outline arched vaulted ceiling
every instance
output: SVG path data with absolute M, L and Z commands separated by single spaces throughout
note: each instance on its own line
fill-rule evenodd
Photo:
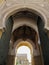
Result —
M 11 38 L 12 41 L 13 41 L 14 44 L 18 39 L 21 39 L 24 40 L 24 41 L 28 39 L 32 40 L 35 43 L 36 46 L 36 43 L 38 43 L 38 35 L 37 35 L 38 33 L 37 33 L 38 29 L 37 29 L 37 19 L 38 19 L 38 16 L 35 13 L 33 13 L 27 10 L 24 11 L 20 11 L 16 13 L 12 16 L 14 23 L 13 27 L 14 29 L 12 30 L 12 37 Z M 23 25 L 18 25 L 18 22 L 19 22 L 19 24 L 21 23 L 21 24 L 23 23 Z M 31 26 L 27 25 L 30 22 L 30 24 L 32 24 Z M 16 27 L 14 28 L 14 25 L 16 25 Z M 19 26 L 17 27 L 17 25 Z M 17 19 L 19 19 L 17 20 Z M 26 20 L 28 20 L 26 21 Z M 19 20 L 19 21 L 18 21 Z M 30 21 L 29 20 L 30 20 Z M 31 27 L 32 26 L 32 27 Z
M 23 11 L 20 11 L 16 13 L 13 15 L 12 16 L 14 22 L 13 26 L 13 30 L 11 31 L 13 31 L 17 28 L 21 26 L 26 25 L 33 28 L 35 31 L 36 29 L 37 34 L 38 33 L 37 24 L 38 15 L 36 15 L 36 14 L 31 12 L 27 10 Z
M 31 40 L 36 44 L 38 40 L 38 37 L 36 31 L 30 27 L 25 25 L 21 26 L 19 28 L 15 29 L 13 33 L 12 32 L 12 37 L 10 38 L 14 41 L 12 42 L 16 42 L 16 40 L 21 39 L 25 40 L 30 39 Z

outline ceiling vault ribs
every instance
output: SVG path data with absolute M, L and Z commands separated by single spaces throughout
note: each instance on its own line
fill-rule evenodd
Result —
M 37 34 L 35 30 L 28 26 L 25 25 L 21 26 L 15 30 L 14 31 L 12 34 L 13 37 L 10 37 L 14 39 L 14 43 L 15 42 L 19 39 L 21 39 L 25 41 L 28 39 L 32 40 L 35 44 L 35 46 L 37 42 L 35 42 L 39 40 L 36 39 Z

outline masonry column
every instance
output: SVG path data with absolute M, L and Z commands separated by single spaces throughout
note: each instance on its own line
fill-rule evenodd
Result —
M 40 17 L 38 17 L 38 19 L 37 24 L 39 33 L 41 45 L 43 57 L 44 61 L 44 65 L 49 65 L 49 39 L 46 32 L 45 33 L 44 27 L 44 23 Z
M 8 54 L 9 46 L 11 34 L 13 25 L 12 17 L 10 17 L 5 23 L 6 27 L 4 31 L 0 40 L 0 65 L 6 65 L 6 62 Z

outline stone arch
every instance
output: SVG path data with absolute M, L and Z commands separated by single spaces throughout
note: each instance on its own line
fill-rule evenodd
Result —
M 24 40 L 20 39 L 16 41 L 14 47 L 16 47 L 18 50 L 19 47 L 24 45 L 27 46 L 32 50 L 34 45 L 35 48 L 34 43 L 30 40 L 22 41 Z M 32 46 L 31 41 L 33 44 Z M 22 44 L 23 43 L 25 44 Z
M 31 27 L 27 25 L 24 25 L 20 26 L 13 31 L 12 32 L 11 41 L 13 42 L 13 46 L 14 44 L 18 39 L 27 40 L 30 42 L 28 39 L 32 40 L 36 45 L 36 42 L 37 44 L 39 39 L 38 30 L 37 31 Z M 29 31 L 30 33 L 28 35 L 28 33 Z M 25 36 L 22 35 L 24 34 Z M 15 42 L 14 40 L 15 38 Z M 24 28 L 25 28 L 25 29 L 24 30 Z M 24 32 L 24 31 L 25 31 L 26 32 Z M 33 32 L 34 32 L 35 33 L 33 33 Z M 34 37 L 33 35 L 34 34 Z M 35 41 L 33 41 L 33 40 L 34 40 Z M 31 43 L 32 43 L 32 42 L 31 41 Z M 27 31 L 28 31 L 28 32 L 27 32 Z
M 20 9 L 19 8 L 16 9 L 16 8 L 6 13 L 5 16 L 3 17 L 3 23 L 4 23 L 4 26 L 3 27 L 6 27 L 5 24 L 7 22 L 7 20 L 10 16 L 13 15 L 15 12 L 18 12 L 18 11 L 25 11 L 25 10 L 28 10 L 38 15 L 38 16 L 40 16 L 41 19 L 42 19 L 42 22 L 44 22 L 46 26 L 46 23 L 47 23 L 47 19 L 46 19 L 46 16 L 43 14 L 43 12 L 37 9 L 31 7 L 31 8 L 20 8 Z M 47 37 L 47 36 L 45 36 L 45 34 L 43 34 L 44 35 L 43 38 L 45 40 L 45 37 Z M 45 44 L 46 42 L 42 41 L 42 37 L 41 38 L 42 43 L 44 42 Z M 44 54 L 44 58 L 46 56 L 46 54 Z M 48 58 L 48 55 L 47 55 L 47 58 Z M 40 34 L 42 34 L 42 32 Z M 46 51 L 48 53 L 47 50 Z M 47 62 L 46 63 L 48 64 Z M 12 13 L 14 13 L 12 14 Z M 39 21 L 38 22 L 39 22 Z M 41 22 L 41 21 L 40 21 Z M 40 29 L 40 28 L 39 28 Z M 45 36 L 45 37 L 44 36 Z M 48 38 L 47 38 L 48 39 Z M 48 45 L 47 45 L 48 46 Z M 46 59 L 45 59 L 46 60 Z
M 24 25 L 28 26 L 32 28 L 38 33 L 37 24 L 33 22 L 37 22 L 33 20 L 30 21 L 30 19 L 23 19 L 26 21 L 21 20 L 20 21 L 18 17 L 18 21 L 17 19 L 15 23 L 14 21 L 13 29 L 12 32 L 19 27 Z
M 15 55 L 17 53 L 17 49 L 22 46 L 26 46 L 30 49 L 31 57 L 31 65 L 33 64 L 34 65 L 34 55 L 33 57 L 34 53 L 34 50 L 35 46 L 33 42 L 32 41 L 28 39 L 25 41 L 24 41 L 21 39 L 20 39 L 16 41 L 14 46 L 14 50 L 15 48 L 16 50 L 12 52 L 15 52 L 16 51 Z M 39 50 L 35 50 L 38 51 L 37 55 L 40 55 Z
M 5 27 L 5 23 L 7 23 L 5 21 L 12 15 L 15 13 L 20 12 L 18 11 L 23 11 L 27 10 L 31 12 L 36 14 L 41 17 L 41 19 L 44 21 L 45 25 L 46 28 L 47 24 L 47 19 L 43 12 L 35 8 L 31 7 L 30 8 L 28 7 L 29 8 L 23 7 L 25 8 L 20 7 L 22 8 L 18 8 L 10 11 L 5 14 L 3 18 L 3 27 Z
M 29 39 L 28 39 L 25 41 L 21 40 L 23 39 L 18 39 L 14 44 L 14 50 L 16 47 L 16 51 L 20 46 L 24 46 L 22 45 L 29 47 L 31 51 L 31 55 L 33 53 L 34 49 L 33 51 L 33 46 L 35 49 L 35 46 L 33 42 L 34 41 L 32 41 Z M 37 50 L 37 55 L 40 55 L 40 53 L 38 49 Z M 15 56 L 15 51 L 13 51 L 13 52 Z M 33 57 L 31 60 L 33 61 Z M 27 42 L 27 43 L 24 42 L 28 41 Z M 21 44 L 21 42 L 22 42 L 22 43 Z M 22 44 L 23 43 L 25 44 Z M 34 53 L 35 53 L 35 52 L 34 51 Z M 32 55 L 32 56 L 33 56 L 34 55 Z

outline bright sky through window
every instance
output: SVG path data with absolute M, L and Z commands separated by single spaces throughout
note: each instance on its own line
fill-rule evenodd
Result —
M 26 46 L 22 46 L 18 48 L 17 53 L 18 54 L 27 54 L 27 58 L 29 61 L 30 63 L 31 61 L 31 56 L 30 49 Z

